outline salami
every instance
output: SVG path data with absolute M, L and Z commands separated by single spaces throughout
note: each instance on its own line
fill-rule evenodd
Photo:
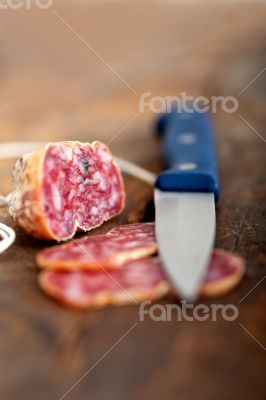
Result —
M 108 148 L 101 142 L 83 143 L 71 141 L 73 142 L 48 143 L 45 148 L 26 155 L 16 162 L 14 173 L 14 190 L 12 194 L 9 211 L 15 221 L 29 233 L 38 238 L 50 240 L 64 241 L 73 237 L 77 229 L 88 231 L 98 226 L 123 211 L 125 196 L 121 174 Z
M 109 305 L 113 305 L 132 304 L 146 300 L 155 300 L 160 298 L 169 291 L 169 285 L 163 273 L 159 261 L 155 258 L 153 259 L 145 259 L 132 261 L 125 263 L 121 269 L 111 270 L 106 274 L 103 270 L 91 271 L 86 271 L 82 270 L 76 271 L 57 271 L 59 270 L 41 272 L 39 278 L 39 283 L 44 292 L 66 305 L 78 308 L 97 308 Z
M 128 261 L 146 257 L 156 253 L 157 247 L 155 240 L 155 231 L 153 223 L 125 225 L 114 229 L 105 235 L 98 235 L 87 237 L 73 241 L 68 244 L 55 246 L 42 251 L 37 255 L 37 263 L 40 267 L 54 269 L 68 269 L 72 270 L 83 269 L 95 269 L 108 268 L 112 269 L 121 267 L 124 263 Z
M 46 270 L 41 272 L 39 276 L 39 283 L 44 292 L 66 305 L 78 308 L 95 308 L 103 307 L 107 305 L 121 305 L 144 301 L 145 300 L 158 300 L 171 291 L 171 286 L 164 273 L 159 259 L 155 257 L 127 262 L 119 269 L 108 270 L 108 272 L 101 270 L 90 271 L 86 270 L 66 271 L 68 270 Z M 234 288 L 240 281 L 244 272 L 244 261 L 237 256 L 221 250 L 214 250 L 208 269 L 207 273 L 200 290 L 200 295 L 206 297 L 215 297 L 225 294 Z
M 152 221 L 151 223 L 139 223 L 123 225 L 116 227 L 107 233 L 107 235 L 116 236 L 114 237 L 119 237 L 124 236 L 122 237 L 133 239 L 131 238 L 146 239 L 150 238 L 153 241 L 155 241 L 155 225 Z
M 200 295 L 204 297 L 215 297 L 223 295 L 227 293 L 235 287 L 241 280 L 243 276 L 245 269 L 245 264 L 243 259 L 236 255 L 222 250 L 215 249 L 212 255 L 207 272 L 200 291 Z

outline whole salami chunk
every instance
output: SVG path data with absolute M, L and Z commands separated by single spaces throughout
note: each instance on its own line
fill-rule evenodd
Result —
M 17 162 L 13 173 L 14 181 L 14 190 L 12 194 L 9 211 L 15 221 L 29 233 L 38 238 L 50 240 L 64 241 L 73 237 L 78 228 L 84 231 L 88 231 L 100 225 L 121 212 L 124 208 L 125 194 L 120 171 L 109 150 L 105 145 L 99 142 L 85 143 L 71 142 L 50 143 L 40 150 L 26 155 Z
M 154 223 L 140 224 L 125 225 L 114 229 L 104 235 L 97 235 L 83 238 L 78 240 L 74 240 L 67 244 L 54 246 L 40 252 L 37 256 L 37 263 L 40 267 L 54 269 L 69 269 L 73 270 L 82 269 L 97 269 L 108 268 L 112 269 L 121 267 L 124 263 L 128 261 L 146 257 L 156 253 L 157 247 L 155 240 L 155 234 Z
M 113 305 L 132 304 L 146 300 L 152 300 L 159 299 L 169 291 L 169 285 L 160 267 L 160 263 L 155 259 L 144 259 L 132 261 L 125 263 L 121 269 L 111 270 L 107 273 L 101 270 L 93 271 L 87 271 L 83 270 L 75 271 L 57 271 L 59 270 L 41 272 L 39 276 L 39 283 L 44 292 L 66 305 L 78 308 L 97 308 L 109 305 Z
M 85 270 L 70 271 L 62 270 L 47 270 L 40 273 L 39 278 L 39 283 L 44 292 L 66 305 L 78 308 L 86 308 L 103 307 L 107 305 L 118 305 L 127 304 L 149 300 L 157 300 L 166 294 L 171 291 L 171 285 L 164 274 L 162 266 L 158 258 L 150 258 L 126 262 L 120 269 L 106 271 L 102 270 L 89 271 Z M 237 256 L 230 253 L 219 250 L 214 250 L 205 279 L 200 290 L 200 295 L 207 297 L 213 297 L 225 294 L 234 288 L 240 281 L 244 272 L 244 261 Z

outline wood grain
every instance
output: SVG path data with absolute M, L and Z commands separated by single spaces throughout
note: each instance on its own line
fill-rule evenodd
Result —
M 236 114 L 219 113 L 214 116 L 216 132 L 222 195 L 217 210 L 217 246 L 240 253 L 247 261 L 247 274 L 239 287 L 228 295 L 216 300 L 217 304 L 236 304 L 239 308 L 239 318 L 231 323 L 220 318 L 215 322 L 155 322 L 148 319 L 139 323 L 138 306 L 89 312 L 78 312 L 64 309 L 43 294 L 36 284 L 38 271 L 34 260 L 36 252 L 47 245 L 31 238 L 18 229 L 16 244 L 0 257 L 0 366 L 0 397 L 5 400 L 26 399 L 60 399 L 85 372 L 92 369 L 67 395 L 66 399 L 120 400 L 129 399 L 240 399 L 245 400 L 265 398 L 265 350 L 240 326 L 239 321 L 265 348 L 265 211 L 265 142 L 237 116 L 239 112 L 265 138 L 265 90 L 266 74 L 262 75 L 239 97 L 240 109 Z M 175 95 L 181 91 L 209 95 L 237 95 L 265 66 L 265 6 L 261 4 L 178 5 L 170 2 L 73 2 L 54 1 L 53 9 L 42 11 L 37 9 L 0 11 L 1 42 L 0 73 L 0 140 L 102 140 L 107 143 L 116 135 L 110 146 L 114 153 L 156 172 L 161 170 L 160 145 L 153 135 L 154 115 L 148 111 L 139 115 L 138 102 L 141 94 L 148 91 L 155 95 Z M 126 211 L 96 232 L 103 232 L 120 223 L 154 219 L 152 188 L 134 178 L 125 176 L 127 195 Z M 73 28 L 138 95 L 133 94 L 54 14 L 53 10 Z M 8 194 L 13 160 L 0 162 L 1 192 Z M 119 343 L 114 345 L 137 321 L 138 323 Z M 175 298 L 169 297 L 160 304 L 176 302 Z

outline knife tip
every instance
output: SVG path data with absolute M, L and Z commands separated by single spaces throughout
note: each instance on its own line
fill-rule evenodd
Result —
M 180 281 L 178 285 L 175 285 L 177 295 L 181 300 L 185 300 L 188 302 L 193 303 L 197 301 L 199 296 L 199 289 L 198 284 L 196 285 L 180 285 Z

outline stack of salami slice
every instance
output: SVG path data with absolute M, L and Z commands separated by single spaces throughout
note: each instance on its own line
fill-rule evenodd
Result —
M 140 302 L 146 300 L 157 300 L 171 291 L 171 286 L 165 274 L 157 252 L 154 223 L 136 223 L 138 224 L 123 225 L 116 228 L 104 235 L 90 236 L 77 240 L 73 240 L 67 244 L 54 246 L 39 253 L 37 257 L 37 263 L 42 269 L 39 278 L 39 283 L 42 289 L 48 294 L 64 304 L 79 308 L 91 308 Z M 220 250 L 214 250 L 209 265 L 208 270 L 200 291 L 200 296 L 213 297 L 225 294 L 236 286 L 240 281 L 244 272 L 244 261 L 236 255 Z

